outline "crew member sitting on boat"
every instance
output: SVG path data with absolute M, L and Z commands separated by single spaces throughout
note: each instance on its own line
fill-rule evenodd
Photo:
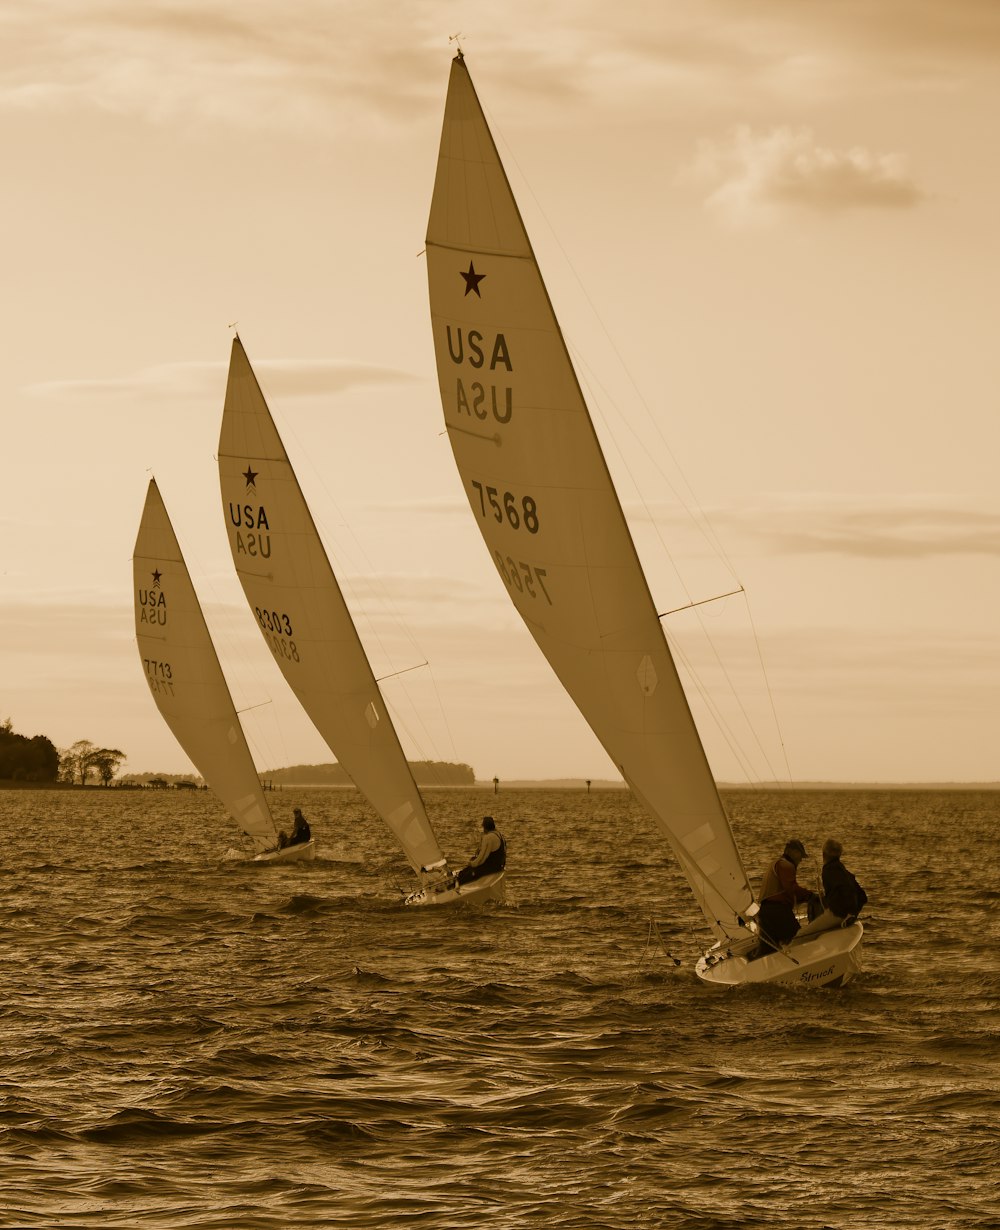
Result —
M 806 902 L 818 896 L 798 883 L 796 876 L 797 867 L 807 853 L 801 840 L 793 839 L 786 843 L 783 854 L 765 873 L 760 893 L 760 906 L 757 918 L 760 931 L 760 942 L 752 957 L 760 957 L 789 942 L 801 929 L 793 907 L 799 902 Z
M 483 834 L 476 854 L 467 865 L 459 870 L 456 875 L 456 884 L 462 885 L 484 876 L 504 870 L 506 858 L 506 841 L 496 828 L 493 816 L 485 816 L 482 821 Z
M 854 875 L 841 863 L 842 843 L 834 839 L 827 839 L 822 850 L 823 861 L 822 874 L 823 891 L 822 896 L 823 911 L 814 919 L 800 929 L 797 938 L 853 922 L 869 899 Z
M 282 849 L 293 845 L 306 843 L 311 840 L 311 832 L 310 827 L 300 808 L 294 808 L 293 813 L 293 829 L 290 837 L 283 829 L 278 833 L 278 848 Z

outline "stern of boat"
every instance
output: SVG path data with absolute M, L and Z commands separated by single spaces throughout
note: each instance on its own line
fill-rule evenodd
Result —
M 310 861 L 314 860 L 316 853 L 315 837 L 308 841 L 273 850 L 265 851 L 255 856 L 252 861 L 256 862 L 279 863 Z
M 503 902 L 505 898 L 505 871 L 500 871 L 462 885 L 456 885 L 453 875 L 435 883 L 426 884 L 404 899 L 404 906 L 478 906 L 490 901 Z
M 848 926 L 816 933 L 776 951 L 754 960 L 748 959 L 755 946 L 754 942 L 742 941 L 737 945 L 715 945 L 696 963 L 696 973 L 703 982 L 716 986 L 731 987 L 756 984 L 833 988 L 845 985 L 861 970 L 861 943 L 864 928 L 859 921 Z

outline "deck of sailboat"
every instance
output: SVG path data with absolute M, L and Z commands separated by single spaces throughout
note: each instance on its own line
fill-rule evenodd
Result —
M 256 862 L 277 863 L 297 862 L 314 860 L 316 853 L 316 845 L 315 838 L 311 838 L 308 842 L 302 842 L 276 849 L 264 851 L 254 856 L 252 861 Z
M 506 873 L 502 870 L 495 873 L 486 875 L 462 885 L 451 882 L 439 887 L 428 885 L 408 895 L 404 900 L 404 905 L 411 907 L 438 906 L 478 906 L 490 902 L 503 902 L 505 898 L 506 884 Z
M 696 966 L 697 975 L 704 982 L 715 986 L 730 987 L 768 983 L 772 984 L 835 988 L 846 984 L 859 972 L 863 925 L 857 921 L 849 926 L 816 933 L 754 960 L 747 959 L 756 945 L 751 938 L 738 944 L 712 949 L 699 960 Z

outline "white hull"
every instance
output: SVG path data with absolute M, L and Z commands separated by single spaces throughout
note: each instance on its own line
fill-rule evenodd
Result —
M 752 961 L 747 961 L 747 955 L 756 945 L 756 937 L 749 937 L 734 944 L 710 949 L 696 964 L 696 973 L 704 982 L 719 986 L 730 987 L 764 983 L 790 986 L 837 987 L 845 985 L 861 970 L 860 954 L 863 926 L 859 921 L 848 927 L 828 930 L 791 943 L 785 950 L 777 951 Z
M 505 871 L 487 875 L 463 885 L 437 888 L 430 885 L 415 891 L 405 898 L 404 906 L 430 906 L 480 905 L 488 901 L 503 901 L 505 896 Z
M 283 862 L 312 861 L 315 857 L 315 838 L 308 842 L 300 843 L 282 848 L 263 852 L 255 856 L 252 861 L 259 862 Z

